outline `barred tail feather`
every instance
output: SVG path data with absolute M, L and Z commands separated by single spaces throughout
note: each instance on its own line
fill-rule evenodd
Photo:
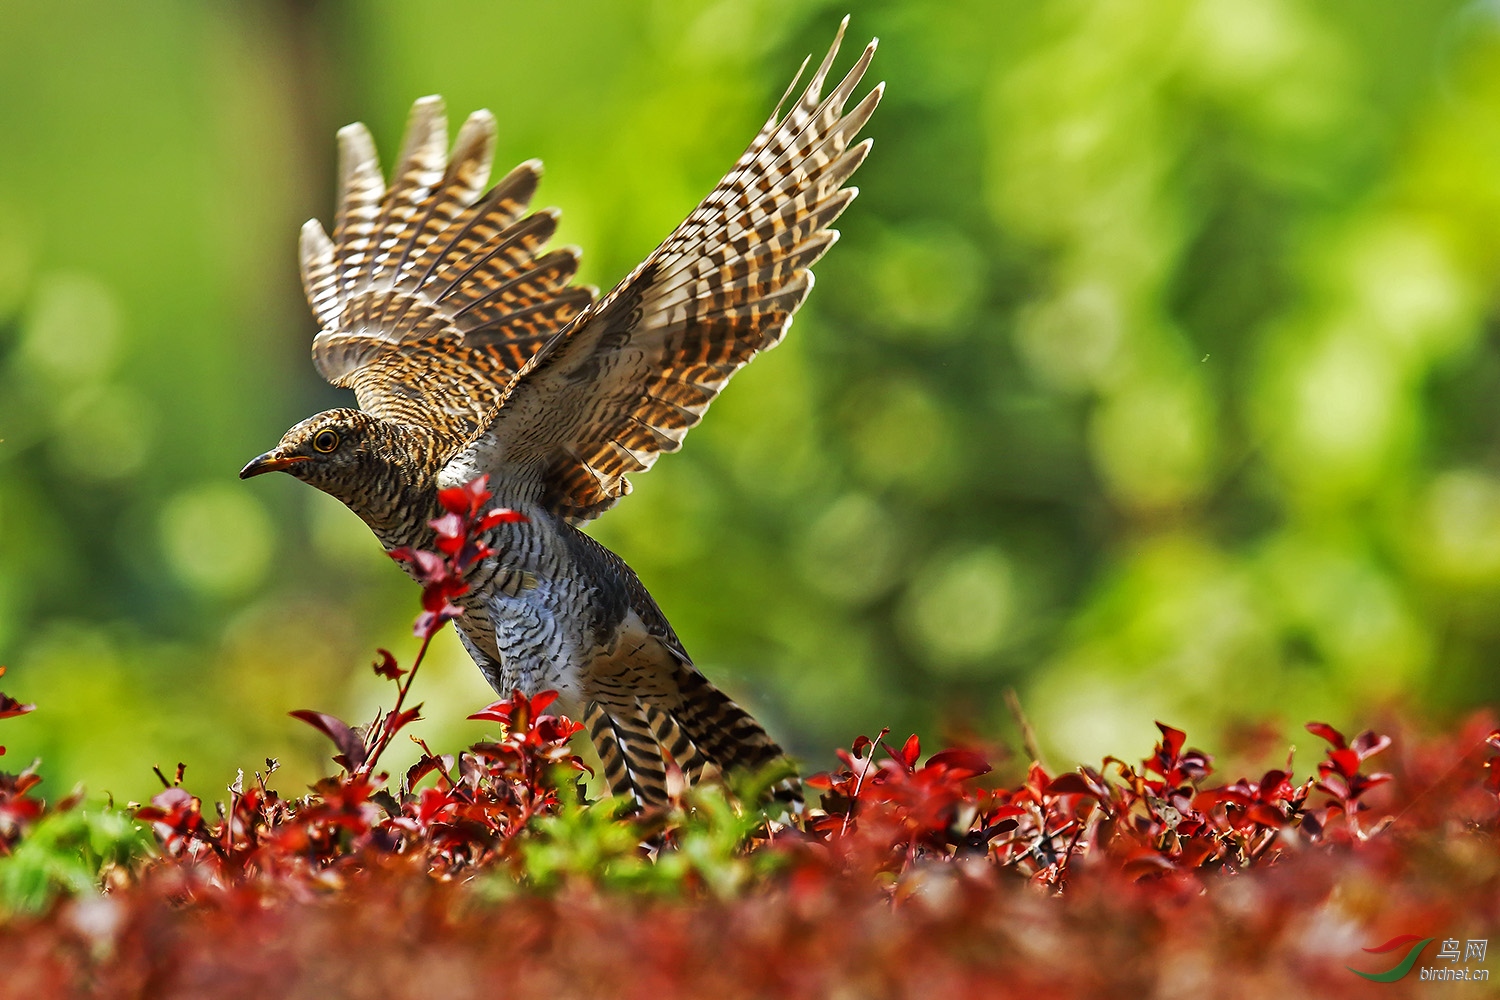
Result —
M 785 752 L 746 711 L 737 705 L 696 670 L 686 666 L 681 670 L 679 690 L 670 696 L 638 695 L 632 704 L 591 701 L 585 710 L 585 722 L 599 756 L 612 794 L 627 795 L 644 807 L 664 804 L 668 799 L 666 758 L 670 757 L 689 784 L 696 783 L 710 767 L 727 774 L 739 771 L 756 772 L 787 758 Z M 770 791 L 772 799 L 799 808 L 803 800 L 800 781 L 794 775 L 779 781 Z
M 585 712 L 585 723 L 602 764 L 605 778 L 612 794 L 628 796 L 639 805 L 646 806 L 662 804 L 667 800 L 664 766 L 657 743 L 650 734 L 628 725 L 630 710 L 621 706 L 606 707 L 598 701 L 588 703 Z
M 727 774 L 739 770 L 757 772 L 787 759 L 786 753 L 752 716 L 711 683 L 702 673 L 685 665 L 680 672 L 680 701 L 671 711 L 682 731 L 706 758 Z M 793 775 L 779 781 L 771 790 L 772 799 L 800 807 L 803 797 L 800 780 Z

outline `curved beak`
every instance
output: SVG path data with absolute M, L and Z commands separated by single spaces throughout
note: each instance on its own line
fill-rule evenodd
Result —
M 294 464 L 311 460 L 310 456 L 300 455 L 282 456 L 275 451 L 271 451 L 257 457 L 247 464 L 239 473 L 240 479 L 245 479 L 268 472 L 284 471 Z

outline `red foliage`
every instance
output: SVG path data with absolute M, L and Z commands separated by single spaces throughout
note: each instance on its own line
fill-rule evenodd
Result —
M 253 787 L 232 789 L 232 799 L 216 821 L 204 820 L 201 801 L 175 785 L 164 790 L 136 815 L 152 824 L 164 852 L 143 874 L 149 879 L 156 869 L 177 869 L 182 861 L 194 861 L 193 897 L 203 888 L 253 884 L 271 894 L 329 886 L 345 876 L 375 869 L 398 858 L 435 877 L 447 878 L 505 860 L 516 838 L 533 818 L 555 812 L 559 803 L 557 775 L 585 768 L 568 746 L 580 725 L 542 712 L 551 697 L 528 699 L 518 692 L 509 700 L 496 703 L 480 715 L 507 723 L 500 739 L 476 744 L 457 758 L 435 755 L 422 743 L 423 755 L 393 791 L 384 787 L 385 775 L 373 778 L 356 762 L 339 776 L 323 779 L 303 799 L 283 800 L 258 773 Z M 436 779 L 429 787 L 417 787 L 430 776 Z
M 495 551 L 486 541 L 493 529 L 502 524 L 524 522 L 526 516 L 507 508 L 483 509 L 493 496 L 487 487 L 487 476 L 482 476 L 462 486 L 440 490 L 437 498 L 446 513 L 430 522 L 437 552 L 404 547 L 391 551 L 390 557 L 408 565 L 410 573 L 423 584 L 421 613 L 414 622 L 414 633 L 423 640 L 410 669 L 401 669 L 391 651 L 379 649 L 380 659 L 371 665 L 376 675 L 397 684 L 397 696 L 392 711 L 379 715 L 370 725 L 358 730 L 330 714 L 300 709 L 289 714 L 317 728 L 333 741 L 339 752 L 332 758 L 346 770 L 365 777 L 371 774 L 396 733 L 420 717 L 420 705 L 403 710 L 404 702 L 432 640 L 444 624 L 464 613 L 452 600 L 468 592 L 467 574 Z
M 0 719 L 13 717 L 28 713 L 35 710 L 35 704 L 23 704 L 0 691 Z M 0 677 L 4 676 L 6 669 L 5 665 L 0 665 Z M 4 746 L 0 744 L 0 756 L 6 752 Z
M 42 814 L 43 802 L 30 795 L 31 791 L 42 779 L 35 771 L 35 763 L 18 774 L 0 772 L 0 856 L 7 855 L 26 829 Z M 0 719 L 15 717 L 34 711 L 35 705 L 21 703 L 0 691 Z M 0 677 L 4 676 L 7 667 L 0 665 Z M 5 754 L 5 747 L 0 744 L 0 755 Z
M 1364 732 L 1350 740 L 1326 722 L 1306 727 L 1328 745 L 1313 774 L 1297 779 L 1292 763 L 1225 784 L 1181 730 L 1162 724 L 1154 751 L 1136 766 L 1116 758 L 1055 775 L 1036 763 L 1002 783 L 980 751 L 950 747 L 923 759 L 920 740 L 858 737 L 833 771 L 808 777 L 822 804 L 789 824 L 758 820 L 747 804 L 690 792 L 659 816 L 612 818 L 607 837 L 563 808 L 583 763 L 569 748 L 579 724 L 548 713 L 556 694 L 502 698 L 470 717 L 498 724 L 500 736 L 455 755 L 423 753 L 398 781 L 376 770 L 389 741 L 419 714 L 402 706 L 432 635 L 455 611 L 465 572 L 491 553 L 481 539 L 513 512 L 480 513 L 489 496 L 482 482 L 443 493 L 444 516 L 432 522 L 439 551 L 401 554 L 425 583 L 420 652 L 408 671 L 383 649 L 372 670 L 398 688 L 394 708 L 358 730 L 324 712 L 292 712 L 331 739 L 341 771 L 292 800 L 267 787 L 274 761 L 205 817 L 203 802 L 181 787 L 182 770 L 136 815 L 155 830 L 159 855 L 111 877 L 108 895 L 67 898 L 41 916 L 0 926 L 0 994 L 50 997 L 489 996 L 763 997 L 886 996 L 1367 996 L 1359 970 L 1388 973 L 1395 950 L 1500 924 L 1500 733 L 1486 716 L 1437 741 Z M 6 855 L 46 812 L 32 771 L 0 776 L 0 856 Z M 675 895 L 625 896 L 613 867 L 650 857 Z M 568 880 L 537 881 L 535 847 L 585 859 Z M 1382 996 L 1408 996 L 1420 979 L 1380 985 Z M 0 694 L 0 718 L 31 709 Z M 1368 770 L 1377 755 L 1390 770 Z
M 451 601 L 469 590 L 466 577 L 470 569 L 495 552 L 484 540 L 487 533 L 500 524 L 526 521 L 525 515 L 507 508 L 482 510 L 493 495 L 487 488 L 487 476 L 481 476 L 463 486 L 440 490 L 437 499 L 447 513 L 429 523 L 435 534 L 436 552 L 402 547 L 389 552 L 392 559 L 408 564 L 409 570 L 423 585 L 422 600 L 423 612 L 416 620 L 414 631 L 419 638 L 430 639 L 448 621 L 462 614 L 462 609 Z
M 195 884 L 218 886 L 255 884 L 274 888 L 325 885 L 330 878 L 379 866 L 387 858 L 417 859 L 428 873 L 444 878 L 506 858 L 511 843 L 533 818 L 557 810 L 556 773 L 586 769 L 568 747 L 580 724 L 544 713 L 557 694 L 548 691 L 529 699 L 518 691 L 472 717 L 502 723 L 501 739 L 477 744 L 456 758 L 436 755 L 421 741 L 423 755 L 393 792 L 385 787 L 389 775 L 374 772 L 394 735 L 419 718 L 420 707 L 402 708 L 430 641 L 442 624 L 463 612 L 449 600 L 467 591 L 466 573 L 494 552 L 483 540 L 496 525 L 525 520 L 511 509 L 483 510 L 492 497 L 482 477 L 464 486 L 439 492 L 445 515 L 431 522 L 438 552 L 400 548 L 392 556 L 413 566 L 424 584 L 423 611 L 414 630 L 424 640 L 411 669 L 401 669 L 392 653 L 381 648 L 373 673 L 397 685 L 396 705 L 360 730 L 327 713 L 300 709 L 289 714 L 325 734 L 339 751 L 332 757 L 344 773 L 319 782 L 307 797 L 283 800 L 257 771 L 252 788 L 237 780 L 228 807 L 220 807 L 217 821 L 204 820 L 201 801 L 172 782 L 136 815 L 151 823 L 164 850 L 160 864 L 170 867 L 185 859 L 197 863 Z M 428 776 L 436 779 L 431 787 L 417 788 Z
M 1282 773 L 1205 788 L 1213 772 L 1169 731 L 1147 762 L 1049 776 L 1036 766 L 1014 787 L 982 788 L 983 761 L 969 751 L 945 751 L 921 761 L 918 744 L 868 741 L 822 778 L 830 811 L 746 849 L 780 861 L 751 891 L 725 897 L 684 888 L 684 897 L 630 897 L 573 884 L 556 894 L 514 888 L 485 903 L 462 879 L 497 863 L 510 882 L 528 788 L 515 761 L 570 758 L 552 736 L 572 729 L 535 700 L 514 697 L 480 714 L 509 723 L 501 751 L 476 757 L 458 778 L 412 791 L 426 776 L 451 774 L 454 762 L 427 756 L 408 774 L 394 815 L 365 780 L 346 775 L 324 783 L 285 820 L 267 827 L 253 790 L 243 793 L 225 821 L 205 825 L 220 840 L 190 864 L 167 856 L 106 897 L 77 899 L 0 936 L 0 975 L 15 995 L 31 997 L 255 997 L 323 992 L 338 996 L 815 998 L 829 995 L 1078 998 L 1195 994 L 1219 997 L 1427 995 L 1417 976 L 1373 987 L 1349 968 L 1380 972 L 1396 963 L 1378 948 L 1392 938 L 1479 937 L 1500 918 L 1499 803 L 1487 788 L 1497 750 L 1484 744 L 1493 722 L 1477 718 L 1452 737 L 1430 742 L 1403 736 L 1386 748 L 1392 773 L 1379 807 L 1353 808 L 1337 793 Z M 157 797 L 164 842 L 203 843 L 197 801 L 176 789 Z M 1364 836 L 1347 836 L 1345 822 L 1311 828 L 1308 818 L 1335 803 Z M 502 757 L 501 777 L 474 771 Z M 1340 747 L 1329 729 L 1328 766 Z
M 1394 813 L 1368 820 L 1364 793 L 1392 779 L 1390 773 L 1361 774 L 1362 762 L 1390 746 L 1390 738 L 1367 731 L 1350 742 L 1328 723 L 1310 723 L 1308 730 L 1331 744 L 1313 776 L 1294 784 L 1288 770 L 1269 770 L 1257 781 L 1241 778 L 1229 784 L 1208 784 L 1213 758 L 1185 746 L 1184 732 L 1158 722 L 1163 738 L 1139 768 L 1109 757 L 1100 769 L 1085 766 L 1053 777 L 1033 763 L 1022 785 L 985 790 L 972 781 L 990 770 L 983 757 L 970 750 L 945 750 L 918 767 L 920 747 L 914 735 L 898 751 L 884 742 L 885 733 L 856 741 L 852 751 L 839 751 L 843 768 L 807 779 L 810 787 L 825 790 L 824 812 L 810 816 L 806 827 L 854 869 L 902 873 L 919 861 L 987 858 L 1047 886 L 1065 886 L 1075 859 L 1105 859 L 1132 880 L 1223 871 L 1230 873 L 1275 862 L 1314 845 L 1363 842 L 1394 820 Z M 883 747 L 888 759 L 875 762 L 876 752 Z

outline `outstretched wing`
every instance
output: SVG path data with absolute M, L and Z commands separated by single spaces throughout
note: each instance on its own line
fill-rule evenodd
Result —
M 870 140 L 850 145 L 879 102 L 883 85 L 878 85 L 846 113 L 844 109 L 876 51 L 873 40 L 845 78 L 824 99 L 822 89 L 842 39 L 846 18 L 829 52 L 790 111 L 781 117 L 781 106 L 794 93 L 801 71 L 762 130 L 732 169 L 690 216 L 625 280 L 546 347 L 517 376 L 496 419 L 455 462 L 454 470 L 491 471 L 516 464 L 541 471 L 544 504 L 574 521 L 594 517 L 630 489 L 627 474 L 648 469 L 663 452 L 675 451 L 732 375 L 759 352 L 778 343 L 814 283 L 809 268 L 838 238 L 832 224 L 858 192 L 842 186 L 869 153 Z
M 389 185 L 384 181 L 371 135 L 362 124 L 340 130 L 340 186 L 333 238 L 313 219 L 302 230 L 300 252 L 303 286 L 321 329 L 313 341 L 313 359 L 320 373 L 334 385 L 353 388 L 361 408 L 377 416 L 428 427 L 462 442 L 486 424 L 500 403 L 507 383 L 548 340 L 594 301 L 591 289 L 568 286 L 578 266 L 578 252 L 572 247 L 541 253 L 558 224 L 555 209 L 523 216 L 541 175 L 539 161 L 524 162 L 484 194 L 492 162 L 496 123 L 489 111 L 477 111 L 465 122 L 449 157 L 446 118 L 440 97 L 425 97 L 413 105 L 404 143 Z

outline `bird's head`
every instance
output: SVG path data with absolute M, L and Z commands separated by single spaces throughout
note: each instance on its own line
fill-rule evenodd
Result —
M 252 460 L 239 472 L 242 480 L 268 472 L 285 472 L 348 503 L 350 488 L 367 484 L 376 471 L 374 467 L 388 461 L 387 449 L 383 447 L 381 421 L 359 410 L 340 408 L 325 411 L 303 421 L 287 431 L 276 447 Z

